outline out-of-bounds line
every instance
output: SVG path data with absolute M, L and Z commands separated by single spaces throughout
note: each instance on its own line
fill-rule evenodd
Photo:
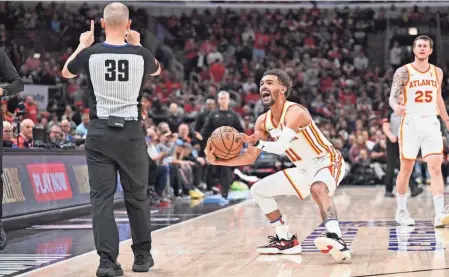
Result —
M 254 202 L 254 199 L 250 199 L 244 201 L 237 204 L 228 206 L 215 211 L 210 212 L 181 222 L 177 223 L 152 231 L 153 234 L 158 232 L 165 231 L 172 228 L 201 219 L 205 217 L 215 215 L 230 210 L 228 209 L 233 209 L 240 206 L 247 205 L 250 203 Z M 96 253 L 96 250 L 94 250 L 80 255 L 51 264 L 47 266 L 26 272 L 16 276 L 19 277 L 24 277 L 37 272 L 48 269 L 62 263 L 76 259 L 80 259 L 89 254 Z M 127 243 L 133 239 L 129 239 L 120 242 L 120 244 Z
M 449 269 L 449 267 L 444 267 L 446 268 L 427 269 L 423 269 L 410 271 L 397 272 L 383 273 L 376 274 L 360 275 L 352 276 L 355 277 L 372 277 L 377 276 L 394 275 L 412 273 L 422 272 L 435 271 L 445 270 Z

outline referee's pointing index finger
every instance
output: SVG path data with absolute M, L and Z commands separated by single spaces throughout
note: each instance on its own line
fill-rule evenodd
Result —
M 91 20 L 91 26 L 90 31 L 93 32 L 94 30 L 94 20 Z

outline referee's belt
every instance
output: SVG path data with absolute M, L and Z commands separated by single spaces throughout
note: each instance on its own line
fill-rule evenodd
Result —
M 138 119 L 134 117 L 119 117 L 122 118 L 125 120 L 123 121 L 138 121 Z M 98 119 L 105 120 L 109 120 L 109 117 L 98 117 Z

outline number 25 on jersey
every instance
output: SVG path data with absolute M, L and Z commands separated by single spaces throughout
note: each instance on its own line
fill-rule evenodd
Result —
M 428 103 L 432 102 L 433 98 L 433 96 L 432 91 L 416 91 L 415 96 L 415 102 L 418 103 Z

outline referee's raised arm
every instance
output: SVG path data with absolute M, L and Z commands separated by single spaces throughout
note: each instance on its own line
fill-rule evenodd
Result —
M 141 112 L 140 101 L 143 85 L 147 76 L 160 74 L 161 66 L 150 51 L 141 46 L 139 33 L 130 29 L 131 22 L 128 9 L 124 4 L 115 2 L 107 5 L 100 25 L 105 29 L 106 39 L 103 43 L 94 44 L 94 22 L 92 21 L 89 30 L 81 34 L 79 46 L 65 64 L 62 75 L 67 78 L 74 78 L 83 71 L 87 77 L 90 120 L 85 145 L 86 160 L 88 169 L 94 238 L 97 252 L 100 257 L 100 264 L 97 271 L 97 276 L 120 276 L 124 273 L 117 261 L 119 250 L 119 239 L 113 211 L 114 194 L 117 186 L 117 172 L 119 173 L 130 224 L 133 243 L 132 248 L 135 257 L 132 271 L 145 272 L 155 264 L 150 253 L 151 246 L 150 205 L 147 193 L 149 170 L 149 160 L 144 132 L 141 123 Z

